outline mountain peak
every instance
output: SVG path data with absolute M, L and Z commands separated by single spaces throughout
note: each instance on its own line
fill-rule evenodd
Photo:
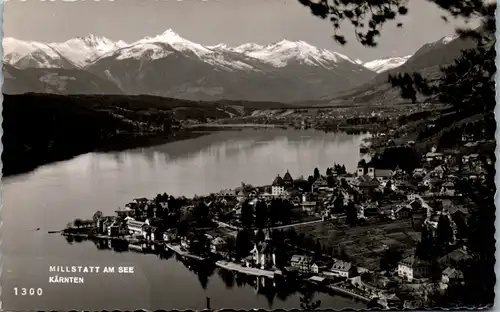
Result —
M 90 33 L 84 36 L 79 36 L 75 38 L 78 39 L 85 41 L 97 41 L 104 37 L 98 36 Z
M 142 39 L 141 39 L 136 43 L 156 42 L 160 42 L 169 44 L 183 42 L 190 42 L 182 37 L 173 30 L 173 29 L 170 28 L 168 29 L 162 33 L 153 37 L 148 36 Z
M 312 48 L 317 50 L 319 49 L 315 47 L 306 42 L 301 40 L 293 41 L 287 39 L 283 39 L 283 40 L 269 46 L 277 46 L 290 49 L 303 48 Z
M 158 36 L 167 41 L 177 41 L 186 40 L 183 38 L 174 31 L 173 29 L 169 28 L 160 35 Z
M 222 43 L 221 43 L 218 44 L 210 46 L 206 46 L 210 49 L 214 49 L 227 50 L 231 48 L 226 44 Z
M 236 51 L 241 53 L 250 52 L 263 49 L 264 47 L 264 46 L 254 43 L 247 43 L 240 45 L 233 49 Z
M 400 57 L 394 57 L 375 60 L 363 63 L 362 65 L 366 68 L 367 68 L 378 73 L 380 73 L 400 66 L 404 64 L 412 55 L 406 55 L 408 56 Z
M 122 41 L 114 42 L 111 40 L 107 38 L 102 36 L 98 36 L 94 34 L 88 34 L 84 36 L 80 36 L 68 40 L 63 43 L 71 45 L 76 44 L 78 44 L 78 42 L 81 42 L 87 46 L 89 47 L 116 46 L 121 46 L 126 45 L 126 43 Z M 60 43 L 52 43 L 52 45 L 60 45 Z

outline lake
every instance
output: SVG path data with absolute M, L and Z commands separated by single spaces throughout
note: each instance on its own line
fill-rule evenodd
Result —
M 343 133 L 326 133 L 311 131 L 246 129 L 241 131 L 221 131 L 197 138 L 152 147 L 113 153 L 89 153 L 70 160 L 47 165 L 29 173 L 3 179 L 2 246 L 3 269 L 1 278 L 3 308 L 7 310 L 87 310 L 120 309 L 124 310 L 143 309 L 205 309 L 207 297 L 211 297 L 211 309 L 231 308 L 236 309 L 262 308 L 267 309 L 285 309 L 300 308 L 299 294 L 291 294 L 284 298 L 263 295 L 255 291 L 255 287 L 244 283 L 232 286 L 216 272 L 205 281 L 174 257 L 160 259 L 157 255 L 99 250 L 93 242 L 69 243 L 59 234 L 46 234 L 51 230 L 59 230 L 76 218 L 90 218 L 97 209 L 110 216 L 115 209 L 138 197 L 152 197 L 159 193 L 188 196 L 208 194 L 222 189 L 240 186 L 242 182 L 258 185 L 270 184 L 277 174 L 283 175 L 288 169 L 294 178 L 311 175 L 316 166 L 323 172 L 335 163 L 344 164 L 349 171 L 354 171 L 359 157 L 359 146 L 366 135 L 350 135 Z M 92 273 L 74 275 L 84 277 L 83 284 L 49 284 L 49 265 L 66 266 L 78 265 L 97 266 L 134 266 L 134 274 Z M 343 297 L 316 293 L 315 298 L 322 300 L 321 308 L 362 308 L 365 304 Z M 42 289 L 43 295 L 27 296 L 15 295 L 14 287 Z

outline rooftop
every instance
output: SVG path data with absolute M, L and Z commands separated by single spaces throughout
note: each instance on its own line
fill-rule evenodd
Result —
M 350 270 L 352 266 L 352 264 L 351 263 L 340 260 L 336 261 L 335 261 L 331 269 L 332 270 L 345 271 L 345 272 Z

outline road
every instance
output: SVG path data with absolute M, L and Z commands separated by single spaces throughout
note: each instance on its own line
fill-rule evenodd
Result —
M 294 227 L 298 226 L 307 225 L 325 222 L 330 222 L 332 221 L 345 219 L 345 215 L 341 215 L 333 219 L 326 219 L 323 221 L 322 219 L 309 221 L 285 225 L 280 226 L 270 227 L 271 230 L 276 230 L 274 229 L 280 230 Z M 214 220 L 219 226 L 228 228 L 237 231 L 239 231 L 241 228 L 225 223 L 220 221 Z

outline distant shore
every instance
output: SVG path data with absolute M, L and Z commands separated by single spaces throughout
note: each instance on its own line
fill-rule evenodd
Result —
M 200 131 L 200 129 L 193 129 L 191 130 L 184 130 L 169 134 L 161 133 L 154 135 L 138 137 L 127 135 L 121 136 L 118 140 L 114 140 L 104 147 L 96 147 L 88 149 L 77 149 L 69 147 L 65 148 L 40 150 L 28 152 L 22 155 L 16 155 L 17 162 L 11 162 L 11 166 L 3 167 L 3 176 L 8 177 L 16 175 L 28 173 L 36 169 L 41 166 L 47 165 L 55 162 L 69 160 L 80 155 L 93 152 L 107 152 L 120 151 L 137 148 L 153 146 L 178 141 L 196 138 L 210 133 L 216 129 L 209 131 Z

